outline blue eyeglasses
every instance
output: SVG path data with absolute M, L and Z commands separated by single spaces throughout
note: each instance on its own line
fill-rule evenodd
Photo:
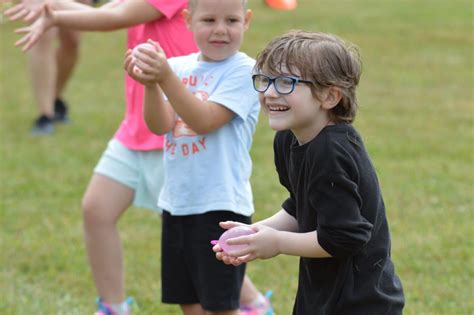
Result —
M 268 89 L 272 83 L 275 89 L 278 93 L 282 95 L 286 95 L 290 94 L 294 91 L 295 87 L 298 83 L 314 84 L 314 82 L 299 79 L 294 77 L 286 76 L 280 76 L 272 78 L 268 76 L 261 74 L 256 74 L 252 76 L 254 89 L 258 92 L 262 93 L 268 90 Z

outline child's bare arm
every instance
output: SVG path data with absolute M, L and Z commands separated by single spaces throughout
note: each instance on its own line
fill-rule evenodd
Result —
M 325 258 L 332 257 L 327 251 L 322 248 L 318 241 L 317 231 L 312 231 L 304 233 L 294 233 L 290 232 L 280 231 L 278 237 L 278 253 L 281 254 L 296 256 L 314 258 Z
M 271 217 L 256 223 L 251 227 L 258 232 L 254 234 L 227 240 L 228 245 L 233 245 L 244 244 L 248 245 L 245 249 L 230 253 L 232 254 L 220 252 L 220 248 L 214 247 L 217 259 L 221 260 L 227 264 L 238 265 L 258 259 L 267 259 L 275 256 L 281 254 L 304 257 L 319 258 L 332 257 L 320 245 L 317 238 L 317 231 L 312 231 L 304 233 L 297 233 L 297 220 L 282 209 L 277 213 Z M 229 228 L 233 226 L 233 222 L 222 222 L 221 226 L 225 228 Z
M 135 61 L 136 61 L 132 56 L 132 51 L 128 50 L 125 57 L 124 68 L 133 79 L 144 85 L 145 89 L 144 93 L 143 110 L 144 119 L 149 129 L 154 133 L 160 135 L 164 134 L 172 129 L 175 124 L 175 119 L 176 115 L 169 103 L 165 101 L 163 93 L 158 85 L 154 81 L 150 80 L 151 76 L 142 70 L 138 70 Z M 153 52 L 145 52 L 147 53 L 156 54 Z
M 197 98 L 183 85 L 178 77 L 173 72 L 160 85 L 167 96 L 169 101 L 177 113 L 189 127 L 199 134 L 204 134 L 212 132 L 229 122 L 234 116 L 234 112 L 219 104 L 208 101 L 202 101 Z
M 175 113 L 171 106 L 164 99 L 162 91 L 158 85 L 151 86 L 145 86 L 144 107 L 144 119 L 149 129 L 154 133 L 158 135 L 162 135 L 170 131 L 174 126 L 176 121 L 175 118 Z
M 276 213 L 272 216 L 266 219 L 257 222 L 253 224 L 265 225 L 277 230 L 282 231 L 297 232 L 298 228 L 296 219 L 290 215 L 283 209 L 281 209 Z
M 252 261 L 256 259 L 267 259 L 282 254 L 302 257 L 315 258 L 327 258 L 332 256 L 321 247 L 318 241 L 317 235 L 317 231 L 312 231 L 304 233 L 300 233 L 283 231 L 279 231 L 264 225 L 254 225 L 253 228 L 257 230 L 257 233 L 251 235 L 227 240 L 228 245 L 239 245 L 244 244 L 249 245 L 244 249 L 229 253 L 216 253 L 217 258 L 227 264 L 238 265 Z
M 60 11 L 55 11 L 54 14 L 55 25 L 77 30 L 86 31 L 111 31 L 121 29 L 155 20 L 161 18 L 162 14 L 147 1 L 143 0 L 135 0 L 133 1 L 125 1 L 102 6 L 98 8 L 93 8 L 86 6 L 82 6 L 83 10 L 73 10 L 64 8 Z
M 157 42 L 150 40 L 147 42 L 156 48 L 156 52 L 149 52 L 140 54 L 136 57 L 142 67 L 143 72 L 147 74 L 150 81 L 158 84 L 166 95 L 169 102 L 177 113 L 189 127 L 199 134 L 204 134 L 209 133 L 219 128 L 229 122 L 236 115 L 232 111 L 216 103 L 207 101 L 202 101 L 194 96 L 185 86 L 172 70 L 162 49 Z
M 282 231 L 297 232 L 298 228 L 296 219 L 290 215 L 283 209 L 282 209 L 270 217 L 252 224 L 255 225 L 265 225 L 277 230 Z M 225 229 L 229 229 L 236 226 L 244 224 L 238 222 L 232 221 L 225 221 L 218 224 Z
M 145 0 L 135 0 L 133 1 L 126 1 L 103 6 L 99 8 L 94 8 L 71 1 L 57 1 L 50 5 L 44 5 L 41 15 L 32 25 L 15 30 L 18 33 L 25 34 L 21 39 L 16 42 L 16 46 L 22 46 L 24 51 L 30 49 L 41 37 L 48 29 L 54 26 L 58 26 L 81 31 L 110 31 L 128 27 L 157 19 L 163 15 Z

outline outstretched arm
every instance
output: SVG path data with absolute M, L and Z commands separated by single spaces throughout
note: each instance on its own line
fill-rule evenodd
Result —
M 124 1 L 102 6 L 98 8 L 94 8 L 86 6 L 79 7 L 77 3 L 75 7 L 81 10 L 71 10 L 71 5 L 68 10 L 66 7 L 54 12 L 54 17 L 55 25 L 81 31 L 111 31 L 121 29 L 155 20 L 161 18 L 162 14 L 146 0 L 135 0 L 131 1 Z
M 46 4 L 50 6 L 54 10 L 86 10 L 93 9 L 88 5 L 83 4 L 74 0 L 22 0 L 22 1 L 13 6 L 5 11 L 4 15 L 8 17 L 10 21 L 22 20 L 28 23 L 30 23 L 37 19 L 42 13 L 43 7 Z M 100 7 L 102 8 L 113 7 L 120 4 L 118 1 L 110 1 L 105 4 Z
M 55 5 L 44 4 L 42 16 L 35 21 L 32 25 L 16 30 L 16 32 L 25 34 L 23 38 L 16 42 L 16 46 L 23 46 L 23 51 L 27 50 L 38 41 L 39 38 L 50 28 L 54 26 L 58 26 L 81 31 L 111 31 L 128 27 L 162 18 L 161 12 L 144 0 L 135 0 L 107 4 L 99 8 L 94 8 L 69 1 L 58 1 Z

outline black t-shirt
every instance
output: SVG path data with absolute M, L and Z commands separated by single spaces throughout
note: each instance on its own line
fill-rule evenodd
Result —
M 312 141 L 300 146 L 291 131 L 277 132 L 274 142 L 275 162 L 281 184 L 285 186 L 291 195 L 282 205 L 284 210 L 297 219 L 299 232 L 317 231 L 318 241 L 323 248 L 334 257 L 328 258 L 300 258 L 298 290 L 293 313 L 298 315 L 337 314 L 359 314 L 364 315 L 401 314 L 404 304 L 404 297 L 401 283 L 395 272 L 390 256 L 390 236 L 382 197 L 376 173 L 359 134 L 350 124 L 338 124 L 325 127 Z

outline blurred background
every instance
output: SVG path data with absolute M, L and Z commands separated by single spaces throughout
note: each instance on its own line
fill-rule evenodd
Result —
M 358 95 L 360 107 L 355 124 L 361 133 L 378 172 L 385 200 L 392 238 L 392 254 L 396 269 L 403 283 L 407 300 L 405 314 L 474 314 L 474 243 L 473 214 L 474 134 L 473 1 L 467 0 L 299 0 L 297 9 L 290 11 L 271 10 L 261 1 L 249 0 L 254 15 L 250 30 L 246 33 L 242 51 L 254 57 L 274 37 L 292 28 L 333 33 L 358 45 L 363 61 L 363 72 Z M 59 126 L 52 136 L 33 138 L 30 134 L 31 121 L 35 114 L 25 55 L 12 44 L 20 37 L 12 32 L 22 23 L 8 23 L 3 18 L 0 32 L 0 314 L 89 314 L 93 312 L 95 293 L 83 244 L 80 201 L 94 167 L 121 120 L 124 110 L 123 75 L 122 64 L 125 52 L 125 31 L 83 34 L 81 60 L 66 92 L 71 108 L 72 125 Z M 160 304 L 160 217 L 141 208 L 126 212 L 120 224 L 125 250 L 128 294 L 136 297 L 141 314 L 180 314 L 177 308 Z M 272 139 L 274 134 L 262 114 L 257 130 L 252 151 L 254 166 L 252 179 L 256 208 L 255 221 L 277 211 L 286 195 L 278 182 L 273 163 Z M 260 290 L 272 289 L 274 293 L 273 302 L 277 315 L 291 314 L 297 283 L 298 257 L 281 257 L 249 264 L 248 272 Z

